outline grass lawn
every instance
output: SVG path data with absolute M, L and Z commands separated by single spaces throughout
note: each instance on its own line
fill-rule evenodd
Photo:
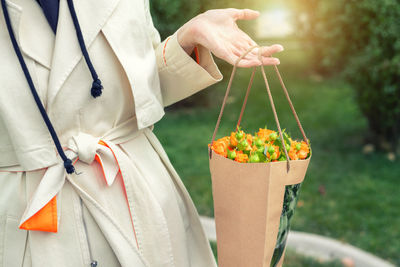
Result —
M 306 63 L 307 55 L 301 51 L 287 50 L 281 56 L 281 72 L 309 139 L 312 143 L 313 157 L 302 190 L 292 229 L 324 235 L 350 243 L 390 261 L 400 266 L 400 199 L 399 195 L 400 169 L 399 161 L 389 162 L 384 154 L 376 153 L 367 156 L 362 153 L 363 137 L 367 128 L 365 120 L 357 108 L 351 88 L 339 78 L 317 79 L 310 75 Z M 185 109 L 166 108 L 167 114 L 155 127 L 155 131 L 192 197 L 200 214 L 213 217 L 213 208 L 207 152 L 207 145 L 210 141 L 230 74 L 229 67 L 223 81 L 204 90 L 210 100 L 208 106 Z M 261 75 L 258 72 L 242 122 L 243 129 L 253 132 L 266 125 L 270 128 L 276 128 Z M 251 70 L 240 69 L 233 84 L 230 98 L 223 117 L 218 137 L 226 136 L 234 129 Z M 271 67 L 266 69 L 271 79 L 271 86 L 281 124 L 295 138 L 300 139 L 301 135 Z

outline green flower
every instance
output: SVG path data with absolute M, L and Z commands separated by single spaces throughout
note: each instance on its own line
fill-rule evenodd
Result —
M 290 150 L 290 145 L 288 144 L 285 145 L 287 151 L 289 152 Z
M 268 150 L 268 152 L 270 155 L 274 153 L 275 152 L 275 148 L 273 146 L 269 146 L 267 152 Z
M 238 150 L 239 150 L 243 151 L 247 149 L 249 145 L 246 139 L 244 139 L 240 141 L 237 146 Z
M 241 131 L 239 130 L 236 134 L 236 140 L 237 140 L 239 141 L 243 139 L 244 135 L 243 131 Z
M 265 146 L 260 146 L 262 147 L 258 147 L 256 151 L 257 152 L 263 154 L 265 148 L 263 147 Z
M 278 160 L 279 161 L 286 161 L 286 159 L 285 155 L 281 155 Z
M 236 151 L 234 150 L 229 150 L 228 148 L 227 154 L 228 158 L 234 160 L 236 157 Z
M 269 139 L 273 141 L 274 141 L 278 138 L 278 134 L 274 132 L 275 133 L 271 133 L 269 136 Z
M 297 143 L 296 146 L 296 150 L 299 151 L 300 151 L 301 147 L 301 143 Z
M 252 163 L 256 163 L 260 162 L 260 158 L 258 154 L 256 153 L 255 153 L 251 155 L 249 159 L 249 162 Z
M 254 144 L 258 147 L 263 147 L 264 143 L 260 138 L 257 138 L 254 143 L 256 143 Z

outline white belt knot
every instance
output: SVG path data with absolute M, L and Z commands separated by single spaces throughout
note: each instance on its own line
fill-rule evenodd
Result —
M 103 140 L 99 138 L 86 133 L 81 132 L 77 135 L 73 136 L 69 139 L 66 154 L 74 163 L 78 160 L 90 165 L 95 159 L 101 166 L 103 171 L 104 177 L 106 181 L 109 186 L 114 182 L 115 178 L 118 173 L 119 169 L 118 161 L 114 154 L 113 147 L 115 150 L 115 145 L 111 142 Z M 80 169 L 77 169 L 78 174 Z
M 95 137 L 89 134 L 81 132 L 69 139 L 65 153 L 68 158 L 75 164 L 78 160 L 87 164 L 92 164 L 94 160 L 101 166 L 105 180 L 108 186 L 112 185 L 120 169 L 120 165 L 116 156 L 120 153 L 118 144 L 122 143 L 134 138 L 144 131 L 137 129 L 136 117 L 132 117 L 118 126 L 109 130 L 103 137 Z M 21 219 L 20 224 L 20 229 L 57 232 L 58 225 L 57 210 L 55 198 L 62 188 L 65 182 L 66 178 L 70 179 L 75 173 L 67 176 L 62 160 L 59 163 L 48 167 L 32 197 L 29 202 Z M 48 211 L 56 216 L 53 220 L 49 220 L 47 215 L 44 217 L 48 218 L 42 222 L 42 209 L 48 208 L 45 213 Z M 79 166 L 77 171 L 79 175 Z
M 90 164 L 94 161 L 97 150 L 99 147 L 98 141 L 99 143 L 100 138 L 93 137 L 92 135 L 80 132 L 79 134 L 69 139 L 68 144 L 68 149 L 69 149 L 75 153 L 75 158 L 76 156 L 80 159 L 79 160 L 84 162 L 88 164 Z

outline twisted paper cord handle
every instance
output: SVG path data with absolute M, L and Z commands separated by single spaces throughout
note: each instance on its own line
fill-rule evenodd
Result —
M 290 161 L 283 137 L 283 136 L 279 121 L 269 84 L 267 79 L 262 61 L 262 50 L 260 46 L 254 45 L 241 55 L 236 61 L 233 68 L 227 88 L 223 101 L 216 125 L 214 131 L 212 138 L 211 145 L 214 143 L 215 139 L 221 120 L 222 116 L 226 103 L 227 99 L 229 95 L 233 80 L 238 65 L 241 60 L 249 53 L 255 48 L 259 48 L 258 55 L 258 59 L 260 60 L 261 64 L 260 68 L 263 76 L 274 117 L 278 130 L 279 134 L 283 147 L 287 160 L 287 169 L 289 173 L 290 167 Z M 304 130 L 298 117 L 289 95 L 285 85 L 282 78 L 276 65 L 274 65 L 274 68 L 284 92 L 293 114 L 296 120 L 298 126 L 303 136 L 304 141 L 309 145 L 309 142 L 305 134 Z M 254 80 L 255 72 L 257 67 L 254 67 L 251 76 L 244 100 L 236 127 L 238 129 L 246 106 L 249 93 Z M 211 160 L 212 154 L 212 150 L 210 149 L 209 156 Z

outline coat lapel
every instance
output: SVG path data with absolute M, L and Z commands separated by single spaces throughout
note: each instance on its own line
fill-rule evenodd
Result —
M 68 6 L 67 0 L 60 0 L 59 18 L 52 62 L 49 80 L 47 104 L 49 108 L 66 80 L 80 60 L 84 60 L 77 38 L 76 33 Z M 74 5 L 82 32 L 85 43 L 90 55 L 90 46 L 101 29 L 105 24 L 120 0 L 74 0 Z M 88 88 L 89 90 L 91 85 L 89 82 Z M 90 75 L 89 70 L 87 75 Z
M 50 68 L 53 51 L 54 41 L 54 34 L 47 22 L 40 7 L 36 1 L 14 0 L 6 0 L 15 35 L 21 49 L 24 54 L 47 68 Z

